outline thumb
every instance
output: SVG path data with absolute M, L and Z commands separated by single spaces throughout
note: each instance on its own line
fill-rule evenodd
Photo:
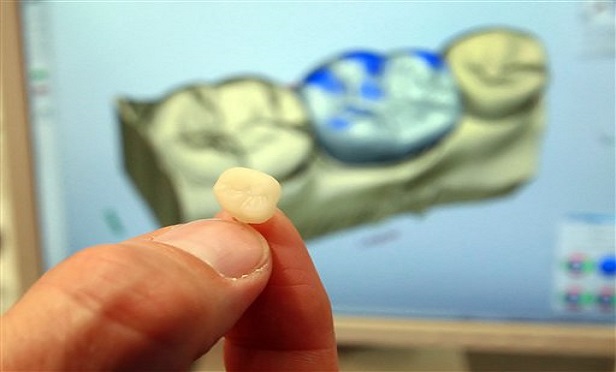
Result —
M 97 246 L 81 251 L 44 275 L 2 319 L 1 370 L 79 370 L 156 369 L 165 370 L 188 369 L 193 361 L 214 345 L 237 321 L 266 285 L 271 271 L 270 251 L 265 239 L 250 226 L 231 221 L 203 220 L 160 230 L 118 244 Z

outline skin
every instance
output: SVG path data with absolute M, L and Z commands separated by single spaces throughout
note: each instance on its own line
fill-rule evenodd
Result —
M 97 246 L 83 250 L 48 272 L 2 317 L 0 370 L 188 370 L 193 362 L 225 335 L 225 362 L 228 370 L 266 370 L 270 371 L 337 370 L 337 358 L 331 311 L 329 301 L 300 236 L 285 215 L 278 210 L 271 220 L 253 227 L 269 244 L 269 252 L 259 269 L 237 280 L 222 276 L 211 267 L 191 254 L 157 240 L 172 228 L 162 229 L 121 243 Z M 207 221 L 192 223 L 191 231 L 200 229 L 201 223 L 226 225 L 227 233 L 234 234 L 228 223 Z M 202 244 L 230 238 L 213 233 Z M 223 212 L 218 217 L 232 222 L 232 217 Z
M 262 224 L 252 226 L 267 239 L 271 248 L 273 269 L 268 285 L 261 294 L 227 336 L 225 344 L 225 362 L 228 370 L 243 370 L 320 371 L 337 370 L 337 355 L 335 337 L 330 303 L 316 270 L 297 230 L 281 212 L 277 211 L 273 218 Z M 230 215 L 224 212 L 219 216 L 225 219 L 231 219 Z

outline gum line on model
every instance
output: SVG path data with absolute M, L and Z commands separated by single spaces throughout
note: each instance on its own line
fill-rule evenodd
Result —
M 403 212 L 423 212 L 436 205 L 475 201 L 506 195 L 528 182 L 536 173 L 544 123 L 544 94 L 547 78 L 546 57 L 542 46 L 531 34 L 517 30 L 498 28 L 473 32 L 456 38 L 440 51 L 411 48 L 391 51 L 355 50 L 344 52 L 319 64 L 291 87 L 254 76 L 231 79 L 214 84 L 197 84 L 178 89 L 158 101 L 148 102 L 120 99 L 117 110 L 121 121 L 125 167 L 162 226 L 212 216 L 217 208 L 211 187 L 224 170 L 234 167 L 247 167 L 267 173 L 279 180 L 284 190 L 279 205 L 307 239 L 345 228 L 374 221 Z

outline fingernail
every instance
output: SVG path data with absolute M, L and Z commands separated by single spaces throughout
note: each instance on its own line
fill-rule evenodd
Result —
M 264 238 L 249 226 L 235 222 L 214 219 L 195 221 L 179 226 L 153 238 L 153 240 L 175 247 L 191 254 L 203 261 L 216 270 L 221 275 L 228 278 L 239 278 L 251 274 L 264 265 L 269 255 L 269 248 Z

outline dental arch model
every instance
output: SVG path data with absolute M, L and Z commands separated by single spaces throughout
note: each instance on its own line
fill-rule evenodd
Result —
M 384 55 L 363 51 L 351 51 L 320 65 L 302 79 L 295 90 L 256 77 L 238 78 L 213 85 L 203 84 L 180 89 L 157 102 L 119 101 L 119 112 L 123 133 L 125 167 L 162 225 L 213 216 L 218 210 L 211 186 L 224 170 L 237 166 L 250 168 L 270 174 L 280 181 L 284 190 L 279 205 L 292 220 L 306 239 L 403 212 L 422 212 L 435 205 L 474 201 L 506 195 L 528 182 L 536 172 L 544 123 L 544 92 L 547 79 L 545 51 L 532 35 L 521 31 L 501 28 L 477 31 L 456 38 L 439 53 L 411 49 Z

